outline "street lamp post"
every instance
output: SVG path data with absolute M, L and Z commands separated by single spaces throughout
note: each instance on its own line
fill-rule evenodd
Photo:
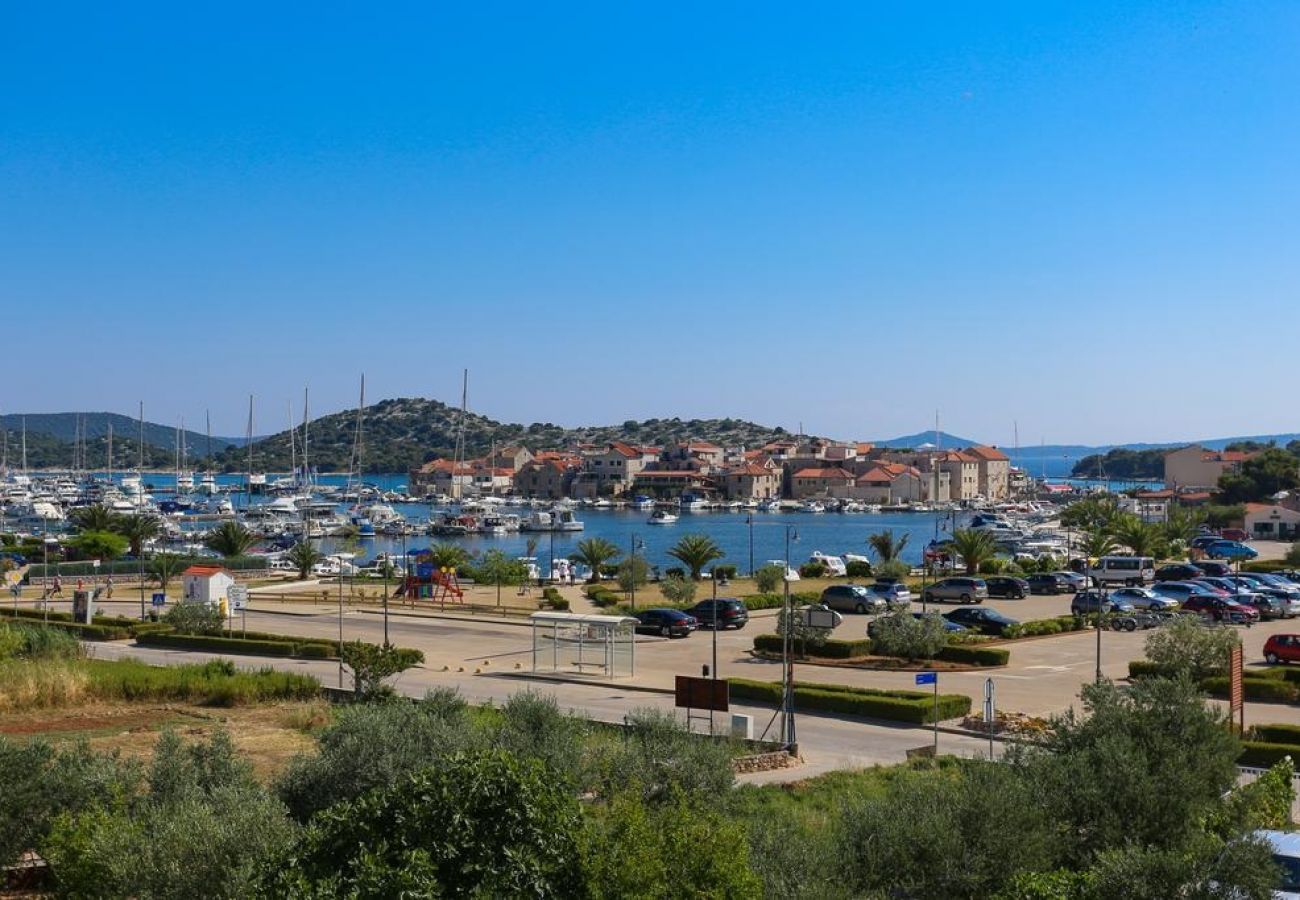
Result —
M 792 617 L 789 582 L 790 556 L 790 540 L 799 540 L 795 526 L 785 525 L 785 572 L 783 572 L 783 614 L 784 618 L 783 637 L 783 701 L 782 705 L 783 719 L 783 729 L 782 740 L 785 745 L 792 748 L 796 743 L 796 733 L 793 698 L 794 694 L 793 663 L 791 652 L 791 627 Z
M 752 579 L 755 575 L 754 554 L 754 535 L 753 526 L 754 528 L 753 514 L 749 513 L 746 520 L 749 532 L 749 574 Z
M 1104 583 L 1100 588 L 1100 595 L 1098 603 L 1096 635 L 1096 662 L 1095 681 L 1099 684 L 1102 680 L 1102 641 L 1103 617 L 1108 601 L 1108 595 Z
M 636 598 L 635 594 L 636 580 L 636 551 L 644 548 L 644 543 L 634 532 L 630 537 L 629 575 L 631 611 L 635 614 L 636 608 Z

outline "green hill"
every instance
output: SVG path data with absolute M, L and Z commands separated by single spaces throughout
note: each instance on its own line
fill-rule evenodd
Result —
M 689 439 L 712 441 L 722 446 L 756 446 L 784 434 L 786 430 L 734 419 L 654 419 L 568 429 L 550 423 L 506 424 L 472 412 L 466 417 L 466 455 L 470 457 L 487 454 L 495 441 L 497 447 L 522 444 L 531 450 L 568 447 L 580 442 L 603 443 L 619 440 L 640 444 L 662 445 Z M 384 400 L 363 409 L 363 468 L 370 473 L 405 471 L 428 460 L 453 456 L 460 410 L 435 400 L 416 398 Z M 309 462 L 322 471 L 347 471 L 354 441 L 356 410 L 326 416 L 309 423 Z M 288 470 L 291 457 L 288 431 L 259 440 L 253 444 L 254 468 L 270 471 Z M 242 471 L 247 465 L 247 450 L 230 446 L 217 455 L 219 466 L 226 471 Z

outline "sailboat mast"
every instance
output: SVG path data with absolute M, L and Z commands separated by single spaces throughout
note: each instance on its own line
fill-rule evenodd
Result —
M 362 372 L 359 402 L 357 409 L 353 446 L 349 466 L 347 491 L 351 492 L 354 482 L 354 472 L 356 482 L 360 483 L 361 477 L 362 419 L 363 414 L 365 390 L 365 376 Z
M 107 437 L 107 480 L 111 485 L 113 473 L 113 428 L 111 420 L 108 424 Z
M 22 471 L 25 478 L 27 477 L 28 473 L 27 447 L 26 436 L 26 430 L 25 415 L 21 420 L 21 427 L 22 431 L 21 440 L 21 453 Z
M 464 442 L 467 410 L 467 400 L 468 368 L 463 370 L 462 404 L 459 421 L 454 455 L 452 477 L 453 499 L 460 500 L 463 496 L 463 475 L 461 471 L 464 462 L 465 446 Z
M 246 506 L 251 507 L 252 503 L 253 450 L 254 404 L 254 396 L 250 394 L 247 426 L 246 430 L 247 466 L 248 475 L 246 485 L 247 491 Z
M 137 474 L 142 473 L 144 464 L 144 430 L 143 407 L 143 401 L 139 401 L 138 449 L 137 468 Z
M 290 399 L 287 404 L 288 418 L 288 431 L 290 444 L 291 460 L 291 474 L 295 489 L 297 486 L 298 474 L 296 454 L 296 426 L 293 418 L 292 409 L 292 402 Z
M 303 468 L 304 482 L 309 493 L 311 489 L 311 472 L 309 464 L 309 389 L 304 387 L 304 403 L 302 449 Z

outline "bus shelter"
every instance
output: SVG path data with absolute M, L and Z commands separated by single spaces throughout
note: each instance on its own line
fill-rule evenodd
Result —
M 533 672 L 562 672 L 611 678 L 628 677 L 635 675 L 635 631 L 637 619 L 625 616 L 567 613 L 561 612 L 538 612 L 531 615 L 533 643 Z

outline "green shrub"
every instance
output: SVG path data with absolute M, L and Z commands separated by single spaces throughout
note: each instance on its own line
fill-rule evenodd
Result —
M 942 649 L 935 658 L 942 661 L 988 667 L 1008 665 L 1010 650 L 1000 647 L 986 647 L 950 644 Z
M 715 565 L 711 571 L 712 578 L 716 579 L 731 580 L 735 579 L 738 571 L 737 566 L 728 564 L 726 565 Z
M 874 574 L 879 578 L 884 579 L 889 578 L 896 579 L 902 579 L 908 576 L 911 571 L 910 565 L 902 560 L 895 559 L 878 564 L 875 568 Z
M 948 635 L 944 627 L 944 620 L 937 614 L 914 617 L 909 613 L 900 611 L 879 618 L 873 623 L 872 644 L 875 652 L 879 655 L 897 657 L 909 660 L 933 659 L 947 643 Z
M 764 565 L 758 569 L 755 575 L 756 586 L 760 594 L 769 595 L 777 591 L 785 576 L 785 570 L 782 566 L 770 565 Z
M 664 575 L 665 578 L 671 578 L 675 577 L 680 578 L 686 578 L 688 573 L 685 568 L 678 566 L 665 568 Z
M 854 560 L 846 563 L 846 570 L 845 574 L 848 579 L 867 578 L 872 577 L 874 573 L 871 564 L 864 560 Z
M 225 626 L 225 618 L 217 605 L 198 602 L 183 602 L 175 605 L 162 616 L 162 622 L 171 626 L 179 634 L 219 634 Z
M 821 594 L 819 591 L 811 590 L 809 591 L 797 591 L 791 592 L 790 598 L 793 606 L 800 606 L 812 604 L 816 604 L 821 602 Z
M 889 691 L 829 685 L 795 685 L 795 703 L 797 708 L 814 709 L 917 724 L 933 723 L 935 715 L 935 703 L 933 694 L 914 691 Z M 782 699 L 780 683 L 754 681 L 743 679 L 729 679 L 732 697 L 776 704 Z M 970 712 L 971 700 L 966 695 L 938 695 L 938 713 L 940 721 L 960 717 Z
M 98 698 L 131 701 L 179 701 L 218 706 L 226 706 L 275 700 L 303 700 L 318 697 L 320 686 L 316 679 L 300 674 L 264 669 L 254 672 L 238 671 L 228 660 L 214 660 L 207 663 L 177 666 L 150 666 L 135 659 L 113 661 L 88 660 L 81 663 L 89 677 L 89 691 Z
M 140 635 L 136 639 L 139 645 L 194 650 L 202 650 L 225 653 L 287 657 L 301 656 L 305 658 L 322 659 L 337 658 L 337 648 L 333 643 L 319 639 L 275 638 L 260 636 L 247 638 L 178 634 L 153 632 Z
M 826 576 L 827 570 L 824 563 L 817 561 L 813 561 L 804 564 L 799 567 L 798 572 L 801 578 L 809 579 L 822 578 Z
M 673 575 L 664 579 L 660 584 L 660 589 L 663 597 L 671 603 L 680 604 L 688 604 L 694 599 L 697 587 L 695 582 L 687 578 Z
M 1243 689 L 1246 699 L 1263 702 L 1274 702 L 1291 703 L 1300 698 L 1300 688 L 1284 680 L 1270 677 L 1244 677 L 1243 682 Z M 1201 681 L 1201 688 L 1213 696 L 1224 698 L 1230 695 L 1230 682 L 1228 676 L 1212 676 Z
M 1171 674 L 1165 666 L 1143 659 L 1130 661 L 1128 666 L 1130 679 L 1146 677 L 1167 677 Z
M 836 659 L 845 659 L 870 655 L 872 643 L 869 639 L 848 640 L 829 639 L 817 646 L 810 644 L 803 648 L 795 638 L 794 648 L 796 652 L 804 651 L 807 656 Z M 782 653 L 783 637 L 773 634 L 756 635 L 753 642 L 756 651 L 771 653 Z
M 1294 744 L 1249 740 L 1243 742 L 1243 750 L 1237 761 L 1239 765 L 1263 768 L 1270 767 L 1288 756 L 1294 760 L 1300 760 L 1300 745 Z
M 1249 739 L 1253 741 L 1295 745 L 1300 747 L 1300 725 L 1276 723 L 1272 724 L 1255 725 L 1250 730 Z M 1296 759 L 1300 761 L 1300 753 L 1296 753 Z
M 543 588 L 542 595 L 544 601 L 550 602 L 561 598 L 561 594 L 557 588 L 549 586 Z
M 742 600 L 748 611 L 752 611 L 777 608 L 783 607 L 784 597 L 779 593 L 760 593 L 743 596 Z

